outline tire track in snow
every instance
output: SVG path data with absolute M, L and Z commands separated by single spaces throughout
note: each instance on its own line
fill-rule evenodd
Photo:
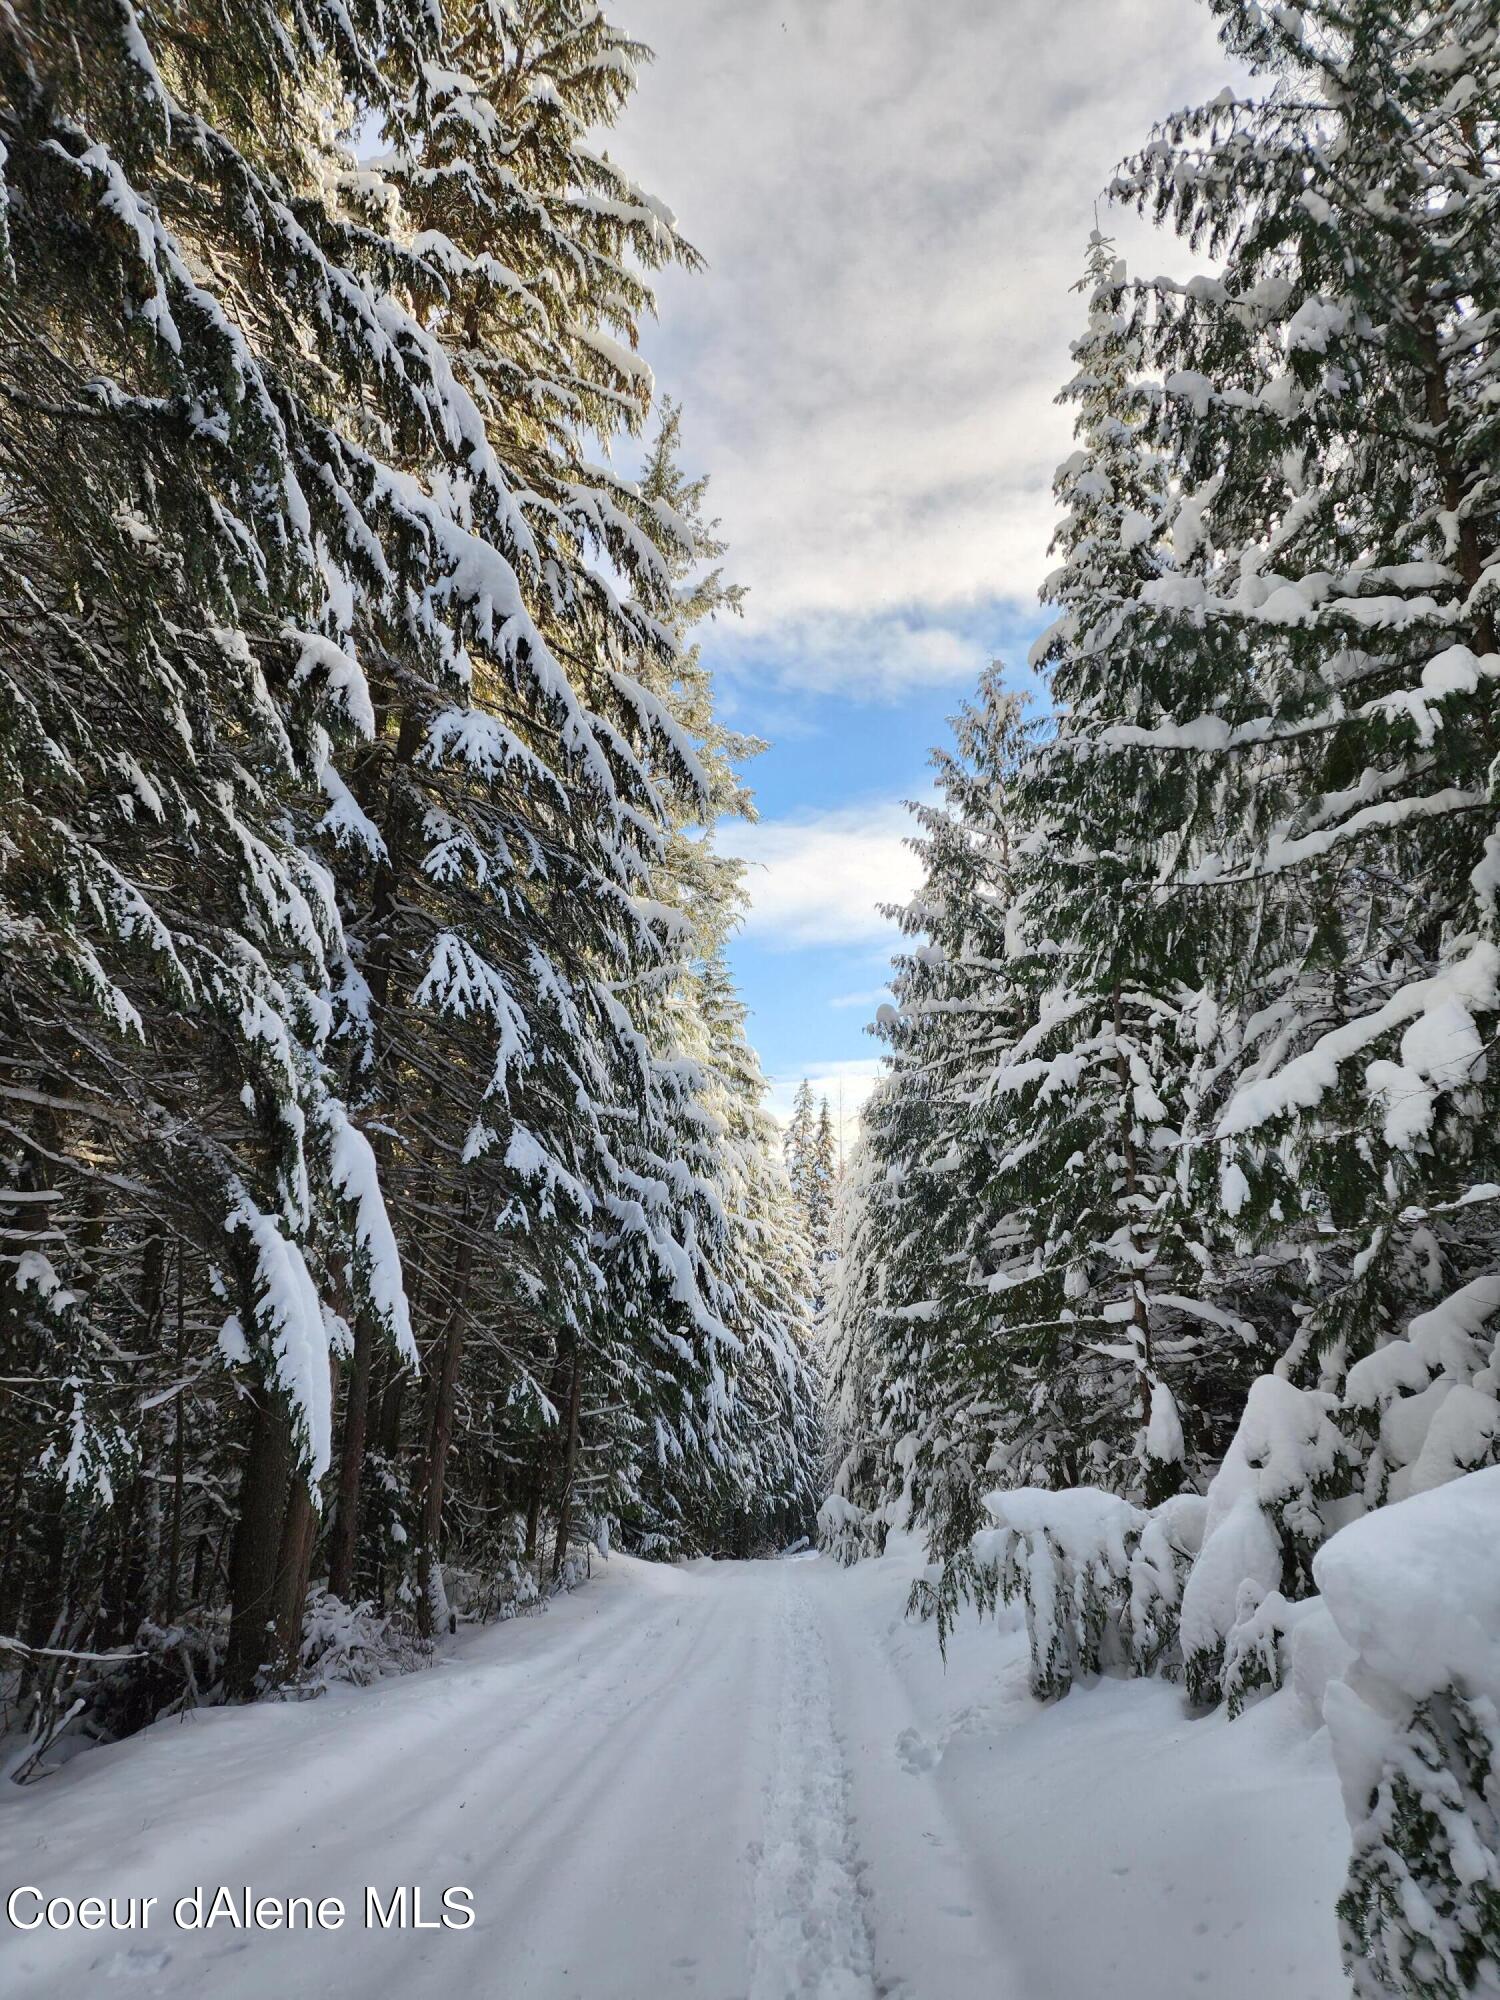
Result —
M 872 1942 L 854 1846 L 846 1766 L 835 1727 L 828 1655 L 807 1592 L 797 1587 L 793 1565 L 788 1564 L 780 1593 L 781 1679 L 775 1764 L 767 1787 L 764 1833 L 753 1890 L 749 2000 L 876 2000 Z
M 172 1749 L 214 1754 L 225 1735 L 251 1737 L 260 1751 L 227 1788 L 190 1757 L 210 1805 L 206 1815 L 183 1811 L 181 1785 L 142 1807 L 157 1824 L 147 1868 L 134 1862 L 107 1893 L 177 1895 L 200 1881 L 252 1884 L 276 1893 L 338 1893 L 358 1922 L 365 1884 L 464 1882 L 473 1888 L 481 1922 L 473 1933 L 442 1933 L 439 1947 L 420 1930 L 352 1931 L 317 1961 L 316 1987 L 330 1999 L 451 1992 L 444 1956 L 499 1930 L 512 1942 L 529 1914 L 557 1925 L 558 1900 L 538 1874 L 568 1879 L 559 1857 L 579 1840 L 618 1779 L 628 1798 L 641 1736 L 669 1728 L 674 1695 L 697 1688 L 700 1655 L 718 1640 L 713 1600 L 693 1593 L 669 1608 L 649 1609 L 625 1596 L 576 1641 L 540 1648 L 518 1674 L 503 1654 L 450 1663 L 329 1703 L 211 1712 L 217 1727 L 174 1726 Z M 163 1936 L 160 1959 L 143 1964 L 162 1993 L 214 1989 L 231 1994 L 300 1989 L 308 1938 L 284 1932 L 247 1936 L 224 1930 Z M 15 1993 L 62 2000 L 101 1974 L 138 1970 L 108 1938 L 77 1930 L 27 1939 L 37 1963 L 21 1967 Z M 56 1867 L 93 1888 L 89 1849 L 57 1841 Z M 139 1757 L 149 1748 L 143 1736 L 118 1748 Z M 550 1992 L 525 1986 L 515 1970 L 506 1990 Z M 293 1739 L 266 1756 L 266 1737 Z

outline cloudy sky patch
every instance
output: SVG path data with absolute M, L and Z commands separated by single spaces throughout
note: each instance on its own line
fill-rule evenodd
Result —
M 717 845 L 747 861 L 750 906 L 744 933 L 779 951 L 874 944 L 895 946 L 899 933 L 882 906 L 907 901 L 920 883 L 920 865 L 907 843 L 912 830 L 910 815 L 899 802 L 880 801 L 722 829 Z
M 856 1009 L 833 1001 L 876 986 L 891 933 L 874 908 L 915 886 L 899 801 L 928 791 L 927 753 L 988 659 L 1005 656 L 1021 685 L 1053 523 L 1051 471 L 1071 447 L 1067 416 L 1055 403 L 1082 315 L 1076 285 L 1101 188 L 1165 113 L 1212 96 L 1233 74 L 1196 0 L 818 0 L 620 0 L 619 19 L 657 52 L 611 151 L 672 208 L 709 263 L 705 275 L 667 274 L 647 354 L 663 389 L 684 401 L 687 461 L 709 472 L 734 578 L 749 586 L 743 621 L 725 621 L 707 639 L 727 719 L 774 742 L 750 773 L 764 816 L 758 828 L 725 829 L 724 844 L 752 859 L 751 916 L 734 958 L 767 1068 L 775 1077 L 873 1060 Z M 1193 260 L 1136 218 L 1099 212 L 1131 264 L 1186 273 Z

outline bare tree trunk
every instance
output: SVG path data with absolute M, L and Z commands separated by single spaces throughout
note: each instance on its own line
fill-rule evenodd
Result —
M 141 1526 L 133 1557 L 139 1568 L 132 1597 L 140 1609 L 135 1624 L 144 1616 L 158 1617 L 162 1609 L 159 1581 L 165 1567 L 162 1456 L 157 1427 L 175 1414 L 178 1398 L 172 1397 L 174 1410 L 164 1408 L 148 1417 L 143 1427 L 142 1448 L 150 1443 L 150 1461 L 144 1468 Z M 160 1351 L 165 1323 L 169 1252 L 160 1226 L 150 1226 L 142 1247 L 141 1268 L 142 1315 L 145 1330 L 140 1344 L 149 1352 Z M 174 1378 L 181 1383 L 180 1357 Z
M 164 1622 L 169 1626 L 176 1622 L 179 1607 L 182 1530 L 185 1470 L 185 1389 L 179 1385 L 175 1401 L 175 1423 L 173 1445 L 173 1480 Z M 177 1254 L 176 1287 L 176 1365 L 178 1382 L 182 1384 L 185 1361 L 184 1246 L 179 1242 Z M 195 1593 L 199 1565 L 195 1565 Z
M 538 1467 L 532 1477 L 527 1509 L 523 1558 L 528 1565 L 534 1563 L 536 1558 L 543 1490 L 542 1469 Z
M 66 1542 L 62 1489 L 56 1486 L 50 1491 L 40 1523 L 38 1570 L 29 1599 L 28 1612 L 23 1631 L 23 1642 L 31 1651 L 23 1659 L 19 1690 L 23 1701 L 34 1685 L 40 1665 L 36 1649 L 54 1642 L 54 1634 L 61 1626 L 66 1608 L 63 1594 Z
M 561 1575 L 571 1530 L 573 1487 L 577 1462 L 583 1375 L 581 1347 L 575 1338 L 568 1408 L 563 1482 L 552 1571 L 554 1580 Z
M 232 1697 L 246 1698 L 253 1692 L 258 1670 L 273 1655 L 277 1576 L 283 1524 L 293 1467 L 290 1419 L 280 1394 L 264 1386 L 255 1401 L 248 1451 L 241 1479 L 238 1514 L 231 1559 L 231 1618 L 225 1670 L 226 1686 Z
M 365 1462 L 374 1338 L 374 1330 L 368 1312 L 357 1316 L 342 1439 L 335 1517 L 329 1549 L 329 1592 L 348 1603 L 351 1599 L 357 1549 L 363 1471 Z
M 374 876 L 370 907 L 371 949 L 365 969 L 373 1028 L 372 1052 L 377 1108 L 385 1079 L 386 1022 L 391 1002 L 395 955 L 392 932 L 405 864 L 406 835 L 410 816 L 402 796 L 406 773 L 423 741 L 422 717 L 410 704 L 400 714 L 381 817 L 385 852 Z M 353 1590 L 369 1422 L 370 1392 L 376 1329 L 368 1312 L 357 1315 L 340 1453 L 335 1515 L 329 1550 L 329 1590 L 348 1602 Z M 382 1135 L 374 1141 L 377 1166 L 383 1180 L 389 1159 L 389 1144 Z
M 49 1643 L 62 1611 L 61 1588 L 66 1552 L 62 1491 L 53 1483 L 35 1490 L 31 1508 L 22 1507 L 29 1461 L 24 1444 L 16 1463 L 16 1504 L 13 1514 L 12 1596 L 16 1626 L 23 1643 L 32 1648 Z M 57 1112 L 44 1102 L 35 1113 L 31 1147 L 22 1160 L 18 1188 L 34 1198 L 23 1203 L 0 1205 L 7 1226 L 8 1248 L 23 1253 L 29 1238 L 45 1242 L 56 1202 L 61 1196 L 55 1164 L 64 1147 L 64 1130 Z M 0 1354 L 15 1358 L 32 1354 L 26 1296 L 12 1275 L 0 1275 Z M 24 1701 L 35 1683 L 38 1662 L 32 1653 L 23 1657 L 19 1693 Z M 51 1088 L 51 1077 L 39 1079 L 44 1092 Z
M 393 1369 L 388 1376 L 382 1396 L 378 1430 L 379 1446 L 385 1457 L 394 1464 L 400 1453 L 402 1415 L 407 1389 L 413 1378 L 411 1369 L 404 1365 Z
M 433 1636 L 433 1564 L 438 1560 L 447 1462 L 451 1442 L 456 1382 L 463 1349 L 463 1317 L 472 1257 L 472 1239 L 465 1230 L 455 1265 L 455 1295 L 441 1347 L 439 1366 L 430 1379 L 426 1447 L 416 1487 L 420 1520 L 418 1558 L 418 1627 L 423 1637 Z
M 316 1514 L 308 1481 L 299 1468 L 292 1471 L 278 1549 L 274 1607 L 275 1655 L 282 1671 L 290 1677 L 300 1666 L 300 1644 L 312 1556 L 316 1538 Z

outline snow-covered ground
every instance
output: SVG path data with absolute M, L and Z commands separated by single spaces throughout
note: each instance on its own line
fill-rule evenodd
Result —
M 11 2000 L 71 2000 L 102 1976 L 145 1979 L 154 1993 L 254 2000 L 272 1993 L 660 2000 L 664 1997 L 973 2000 L 1334 2000 L 1344 1989 L 1332 1919 L 1349 1845 L 1324 1731 L 1311 1735 L 1291 1694 L 1276 1695 L 1236 1722 L 1186 1719 L 1178 1692 L 1163 1683 L 1103 1682 L 1044 1710 L 1026 1692 L 1024 1639 L 1003 1607 L 1000 1626 L 967 1620 L 941 1662 L 934 1632 L 901 1617 L 917 1553 L 909 1544 L 847 1572 L 822 1559 L 656 1567 L 618 1556 L 549 1614 L 472 1634 L 434 1671 L 301 1704 L 204 1711 L 78 1759 L 55 1777 L 0 1801 L 0 1885 L 34 1884 L 50 1896 L 157 1896 L 145 1933 L 0 1929 L 0 1987 Z M 170 1905 L 198 1885 L 343 1899 L 349 1920 L 334 1932 L 179 1931 Z M 418 1884 L 430 1919 L 446 1887 L 468 1887 L 477 1919 L 470 1929 L 366 1929 L 363 1892 Z

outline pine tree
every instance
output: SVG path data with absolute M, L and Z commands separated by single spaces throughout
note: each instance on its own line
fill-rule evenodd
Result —
M 839 1233 L 841 1252 L 831 1293 L 824 1346 L 827 1393 L 827 1493 L 817 1515 L 820 1545 L 845 1563 L 881 1552 L 887 1525 L 881 1512 L 889 1493 L 892 1460 L 881 1425 L 889 1355 L 881 1309 L 886 1274 L 882 1198 L 887 1183 L 864 1123 L 849 1157 L 840 1192 Z M 882 1079 L 865 1105 L 867 1118 L 886 1083 Z
M 1475 64 L 1480 99 L 1490 80 L 1473 10 L 1443 10 L 1412 38 L 1398 8 L 1282 11 L 1223 6 L 1235 47 L 1296 86 L 1257 102 L 1223 100 L 1171 124 L 1119 185 L 1225 255 L 1219 277 L 1132 285 L 1103 239 L 1091 249 L 1089 329 L 1077 352 L 1080 449 L 1060 473 L 1062 567 L 1047 587 L 1062 616 L 1040 651 L 1060 713 L 1056 737 L 1025 763 L 1005 973 L 1020 1002 L 1017 1036 L 1000 1055 L 990 1092 L 1015 1099 L 985 1212 L 1012 1217 L 1007 1258 L 989 1273 L 1014 1336 L 1012 1379 L 1045 1415 L 1012 1470 L 1168 1490 L 1180 1448 L 1211 1466 L 1228 1443 L 1251 1372 L 1291 1340 L 1290 1369 L 1321 1348 L 1324 1380 L 1407 1315 L 1440 1275 L 1472 1273 L 1483 1228 L 1450 1206 L 1485 1172 L 1479 1011 L 1488 1004 L 1483 805 L 1474 791 L 1492 640 L 1482 548 L 1491 492 L 1484 443 L 1488 189 L 1471 171 L 1488 128 L 1448 102 L 1452 67 Z M 1429 218 L 1460 217 L 1460 279 L 1446 269 Z M 1330 208 L 1389 183 L 1352 221 L 1352 262 Z M 1418 124 L 1439 134 L 1431 156 L 1410 141 Z
M 833 1215 L 838 1170 L 832 1118 L 827 1098 L 815 1099 L 809 1079 L 803 1078 L 794 1097 L 792 1115 L 783 1137 L 784 1155 L 793 1198 L 799 1210 L 810 1256 L 814 1318 L 821 1318 L 827 1303 L 829 1269 L 834 1256 Z
M 821 1100 L 811 1147 L 808 1230 L 814 1264 L 816 1313 L 822 1315 L 826 1304 L 829 1267 L 836 1253 L 833 1228 L 834 1208 L 839 1172 L 837 1149 L 829 1103 L 825 1095 Z
M 654 1159 L 633 1160 L 628 1187 L 660 1186 L 677 1204 L 676 1240 L 697 1262 L 700 1305 L 684 1315 L 679 1291 L 643 1314 L 644 1284 L 626 1277 L 609 1303 L 609 1322 L 618 1329 L 642 1319 L 636 1351 L 651 1362 L 641 1375 L 640 1445 L 616 1470 L 623 1527 L 665 1553 L 708 1546 L 745 1553 L 807 1529 L 819 1446 L 808 1328 L 806 1246 L 771 1146 L 762 1079 L 724 963 L 726 939 L 743 905 L 743 864 L 720 854 L 700 830 L 721 814 L 752 809 L 735 765 L 760 746 L 723 730 L 713 717 L 710 684 L 695 636 L 704 621 L 738 608 L 741 593 L 713 566 L 724 551 L 704 513 L 707 483 L 680 470 L 681 412 L 666 405 L 641 486 L 642 495 L 684 529 L 684 541 L 670 563 L 674 591 L 669 622 L 680 643 L 671 678 L 656 691 L 697 741 L 706 790 L 673 824 L 651 879 L 669 948 L 643 967 L 635 1008 L 652 1048 L 654 1066 L 675 1103 Z M 671 1377 L 677 1386 L 669 1400 L 661 1387 Z
M 784 1151 L 789 1179 L 795 1196 L 810 1220 L 815 1200 L 813 1162 L 816 1139 L 817 1117 L 810 1081 L 804 1076 L 794 1096 L 791 1117 L 784 1134 Z
M 843 1262 L 832 1309 L 831 1385 L 841 1446 L 833 1493 L 879 1526 L 923 1526 L 943 1554 L 964 1543 L 979 1524 L 978 1502 L 999 1437 L 1000 1408 L 1017 1390 L 1014 1359 L 994 1337 L 993 1273 L 1014 1228 L 995 1172 L 1007 1149 L 987 1091 L 997 1063 L 1021 1031 L 1016 990 L 1007 983 L 1003 956 L 1013 850 L 1008 797 L 1027 732 L 1016 699 L 1004 691 L 998 664 L 955 720 L 956 751 L 934 753 L 941 803 L 916 810 L 924 883 L 909 905 L 895 913 L 908 945 L 892 969 L 893 1003 L 877 1019 L 892 1062 L 864 1109 L 861 1137 L 846 1178 Z
M 1060 471 L 1056 490 L 1067 512 L 1056 542 L 1064 561 L 1045 589 L 1061 616 L 1038 649 L 1058 715 L 1056 735 L 1029 760 L 1021 806 L 1025 829 L 1010 950 L 1034 996 L 1035 1021 L 998 1080 L 1023 1098 L 1016 1114 L 1029 1138 L 1023 1182 L 1035 1260 L 1006 1299 L 1032 1325 L 1051 1323 L 1043 1365 L 1077 1400 L 1071 1430 L 1091 1479 L 1160 1500 L 1182 1483 L 1192 1457 L 1214 1459 L 1224 1443 L 1223 1350 L 1242 1387 L 1249 1376 L 1241 1335 L 1214 1300 L 1217 1242 L 1203 1220 L 1191 1164 L 1213 1008 L 1204 1001 L 1220 964 L 1240 950 L 1233 909 L 1212 912 L 1177 891 L 1174 879 L 1206 820 L 1225 805 L 1192 758 L 1138 742 L 1195 700 L 1220 660 L 1170 609 L 1197 588 L 1194 513 L 1172 486 L 1172 465 L 1148 440 L 1140 336 L 1123 314 L 1125 270 L 1097 234 L 1089 253 L 1089 328 L 1074 350 L 1079 372 L 1063 396 L 1077 405 L 1079 449 Z
M 229 99 L 192 63 L 157 62 L 133 12 L 79 4 L 3 35 L 8 234 L 3 369 L 14 633 L 5 700 L 6 920 L 26 973 L 6 989 L 5 1056 L 20 1159 L 84 1192 L 85 1229 L 11 1266 L 3 1313 L 42 1370 L 71 1383 L 52 1496 L 35 1507 L 43 1548 L 17 1552 L 7 1583 L 27 1596 L 24 1626 L 34 1644 L 62 1617 L 119 1635 L 154 1607 L 141 1556 L 149 1468 L 109 1415 L 142 1387 L 119 1376 L 108 1318 L 139 1325 L 161 1366 L 172 1285 L 180 1363 L 186 1300 L 220 1299 L 221 1351 L 246 1367 L 257 1417 L 234 1569 L 240 1631 L 259 1654 L 265 1620 L 296 1621 L 296 1587 L 274 1602 L 274 1579 L 297 1576 L 305 1513 L 283 1523 L 278 1496 L 320 1478 L 332 1449 L 329 1370 L 346 1324 L 319 1287 L 409 1352 L 402 1286 L 365 1142 L 336 1093 L 333 1001 L 347 961 L 331 884 L 303 844 L 320 778 L 333 785 L 333 740 L 369 737 L 375 720 L 361 665 L 331 637 L 342 572 L 312 519 L 323 419 L 313 417 L 301 328 L 320 317 L 330 383 L 356 348 L 394 353 L 367 283 L 333 284 L 328 244 L 295 220 L 283 196 L 316 170 L 319 119 L 343 96 L 399 123 L 398 91 L 431 47 L 428 23 L 397 11 L 385 23 L 383 71 L 342 9 L 303 10 L 292 38 L 255 7 L 240 18 Z M 174 1411 L 175 1480 L 165 1605 L 180 1601 L 183 1407 Z M 24 1422 L 6 1473 L 18 1497 L 38 1459 Z M 110 1535 L 81 1538 L 80 1508 L 109 1501 Z M 238 149 L 258 124 L 266 139 L 258 161 Z M 252 267 L 267 273 L 254 309 L 243 286 Z M 397 398 L 409 413 L 420 391 L 416 370 Z M 153 1461 L 164 1441 L 154 1425 L 143 1442 Z
M 1237 808 L 1187 872 L 1219 905 L 1238 895 L 1250 913 L 1257 950 L 1238 1002 L 1255 1023 L 1220 1123 L 1227 1204 L 1262 1241 L 1294 1224 L 1316 1241 L 1316 1292 L 1296 1346 L 1336 1386 L 1345 1365 L 1486 1257 L 1481 1235 L 1448 1206 L 1494 1176 L 1482 1020 L 1496 1005 L 1487 770 L 1493 733 L 1494 349 L 1483 333 L 1495 301 L 1492 24 L 1483 6 L 1265 9 L 1220 5 L 1229 44 L 1274 86 L 1173 120 L 1119 188 L 1223 255 L 1215 280 L 1144 287 L 1135 318 L 1164 385 L 1154 432 L 1184 471 L 1205 559 L 1177 609 L 1220 654 L 1236 650 L 1254 671 L 1223 675 L 1200 708 L 1154 730 L 1156 754 L 1189 746 L 1232 776 Z
M 243 1693 L 300 1665 L 303 1597 L 321 1556 L 337 1596 L 373 1596 L 424 1633 L 534 1569 L 563 1570 L 573 1537 L 628 1520 L 649 1464 L 682 1463 L 684 1488 L 790 1521 L 806 1508 L 812 1432 L 793 1239 L 760 1242 L 778 1207 L 723 992 L 684 960 L 683 903 L 735 894 L 723 872 L 691 872 L 692 832 L 744 799 L 687 626 L 736 597 L 672 457 L 673 412 L 639 481 L 599 461 L 647 423 L 652 381 L 634 348 L 653 270 L 695 260 L 666 212 L 587 142 L 625 104 L 643 51 L 591 9 L 556 0 L 518 9 L 241 8 L 210 45 L 173 13 L 75 3 L 0 29 L 5 260 L 0 276 L 0 479 L 5 483 L 0 908 L 9 964 L 0 1009 L 8 1183 L 0 1316 L 7 1352 L 54 1391 L 6 1409 L 0 1451 L 8 1521 L 0 1625 L 39 1645 L 197 1647 L 198 1680 Z M 729 1085 L 680 1057 L 711 1034 L 736 1094 L 734 1130 L 710 1107 Z M 227 1663 L 212 1632 L 227 1582 L 232 1608 Z

